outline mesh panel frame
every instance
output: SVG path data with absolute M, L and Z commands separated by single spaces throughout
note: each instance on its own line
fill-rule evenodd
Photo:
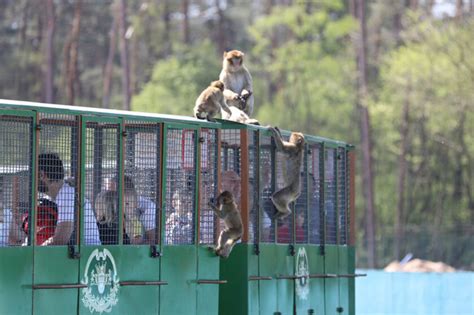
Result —
M 260 237 L 260 241 L 264 243 L 275 243 L 275 221 L 271 218 L 274 214 L 275 208 L 270 198 L 274 191 L 274 185 L 275 181 L 274 177 L 275 173 L 275 145 L 272 136 L 262 135 L 260 141 L 260 152 L 259 150 L 260 160 L 261 188 L 260 193 L 261 208 L 260 215 L 260 229 L 261 233 Z
M 324 172 L 325 191 L 324 195 L 325 221 L 325 235 L 326 233 L 325 242 L 327 244 L 337 244 L 337 198 L 336 161 L 337 153 L 336 149 L 330 148 L 325 149 Z
M 309 229 L 310 235 L 309 244 L 324 244 L 324 213 L 322 204 L 323 188 L 322 182 L 324 177 L 322 172 L 323 164 L 322 160 L 323 151 L 320 144 L 311 144 L 310 147 L 311 155 L 309 156 L 310 162 L 308 165 L 309 169 L 309 189 L 310 193 L 309 222 Z
M 27 216 L 31 215 L 32 182 L 33 172 L 32 164 L 33 160 L 33 117 L 22 117 L 16 116 L 0 115 L 0 147 L 1 153 L 0 166 L 1 170 L 0 175 L 0 246 L 12 246 L 31 245 L 31 240 L 24 231 L 22 227 L 23 219 Z M 27 229 L 28 235 L 33 230 L 31 226 Z
M 348 193 L 347 195 L 348 187 L 348 174 L 347 169 L 348 165 L 347 160 L 347 156 L 345 148 L 338 148 L 337 159 L 337 168 L 338 204 L 338 222 L 339 238 L 338 243 L 343 245 L 347 245 L 347 223 L 348 201 Z
M 295 203 L 294 212 L 295 221 L 294 236 L 294 242 L 298 244 L 308 243 L 308 208 L 309 203 L 308 198 L 308 149 L 307 144 L 305 144 L 303 164 L 301 165 L 300 172 L 301 189 L 301 193 Z
M 218 162 L 218 134 L 216 129 L 210 129 L 204 128 L 200 130 L 201 151 L 200 152 L 200 184 L 199 188 L 200 212 L 200 216 L 199 243 L 209 245 L 217 243 L 217 233 L 218 219 L 217 217 L 209 206 L 209 202 L 217 196 L 218 192 L 217 180 Z
M 87 220 L 85 212 L 83 232 L 86 245 L 93 245 L 95 237 L 96 231 L 98 232 L 100 241 L 103 245 L 116 245 L 120 243 L 120 199 L 117 184 L 117 180 L 120 176 L 120 123 L 115 123 L 96 122 L 88 121 L 85 125 L 85 145 L 84 168 L 85 175 L 84 182 L 84 204 L 91 202 L 93 207 L 96 222 L 95 227 L 91 220 Z M 123 242 L 128 244 L 130 242 L 129 233 L 132 233 L 123 228 Z
M 124 190 L 136 195 L 137 199 L 137 208 L 131 216 L 132 222 L 131 226 L 140 231 L 141 239 L 138 243 L 145 244 L 155 244 L 160 242 L 160 223 L 161 213 L 159 212 L 161 200 L 161 124 L 147 122 L 133 121 L 126 121 L 125 128 L 126 140 L 125 138 L 124 149 L 125 154 L 124 159 Z M 127 223 L 129 218 L 125 217 Z
M 258 244 L 259 226 L 259 189 L 260 185 L 259 180 L 260 175 L 259 158 L 259 135 L 258 131 L 247 131 L 248 141 L 248 152 L 249 178 L 248 189 L 249 211 L 249 233 L 248 242 L 254 244 Z
M 196 134 L 195 130 L 189 129 L 184 129 L 168 128 L 166 134 L 167 141 L 166 160 L 166 189 L 164 210 L 166 219 L 165 224 L 165 244 L 170 245 L 190 245 L 195 243 L 195 195 L 196 171 L 195 167 L 196 155 Z
M 58 224 L 63 221 L 69 221 L 74 222 L 74 228 L 69 242 L 73 244 L 78 244 L 77 231 L 79 217 L 78 206 L 78 195 L 76 185 L 79 170 L 78 159 L 80 150 L 78 138 L 79 128 L 78 117 L 73 115 L 40 113 L 38 122 L 41 127 L 39 134 L 39 156 L 43 156 L 43 154 L 56 154 L 62 163 L 64 172 L 61 176 L 59 168 L 53 171 L 54 175 L 58 180 L 62 178 L 64 182 L 57 196 L 54 198 L 58 209 Z M 38 177 L 38 197 L 44 196 L 51 199 L 53 197 L 41 194 L 40 185 L 40 180 Z M 47 163 L 55 164 L 57 162 L 50 159 Z M 39 160 L 37 164 L 42 164 Z M 61 246 L 67 244 L 57 244 Z

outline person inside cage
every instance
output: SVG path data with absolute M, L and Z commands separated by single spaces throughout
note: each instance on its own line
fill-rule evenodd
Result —
M 233 196 L 235 201 L 238 205 L 240 210 L 241 190 L 241 180 L 240 176 L 234 171 L 232 170 L 228 170 L 221 173 L 221 191 L 226 191 L 226 190 L 231 192 Z
M 189 211 L 192 207 L 192 201 L 185 195 L 176 190 L 173 195 L 171 204 L 172 208 L 171 212 L 167 218 L 166 223 L 166 238 L 168 244 L 191 244 L 193 236 L 193 219 L 191 211 Z
M 278 234 L 277 241 L 279 243 L 290 243 L 292 240 L 291 236 L 292 234 L 291 217 L 288 217 L 282 220 L 278 220 L 278 228 L 277 236 Z M 305 242 L 306 238 L 305 233 L 305 216 L 303 212 L 298 212 L 295 217 L 296 219 L 295 226 L 296 238 L 296 242 L 299 243 Z
M 125 199 L 124 197 L 125 207 L 125 214 L 130 219 L 128 222 L 133 225 L 133 228 L 137 233 L 139 229 L 143 229 L 142 234 L 134 234 L 136 235 L 136 239 L 130 243 L 135 244 L 155 244 L 157 239 L 156 216 L 157 206 L 152 200 L 139 194 L 131 177 L 127 175 L 123 175 L 123 188 Z M 116 177 L 105 179 L 105 191 L 117 191 L 118 178 Z M 130 205 L 126 205 L 127 201 Z M 129 206 L 134 205 L 135 207 Z
M 102 245 L 109 245 L 118 244 L 119 240 L 119 218 L 118 195 L 116 191 L 103 191 L 96 197 L 95 206 L 95 211 L 100 238 Z M 126 227 L 130 225 L 125 223 L 129 219 L 124 217 L 124 223 L 123 244 L 129 244 L 131 243 L 128 231 Z M 137 234 L 132 231 L 131 235 L 138 235 Z M 137 233 L 141 235 L 141 231 Z
M 42 243 L 42 245 L 67 245 L 71 238 L 75 242 L 75 233 L 74 228 L 76 204 L 76 193 L 75 188 L 64 182 L 64 167 L 62 161 L 57 153 L 43 153 L 38 156 L 38 192 L 43 193 L 48 196 L 50 200 L 56 203 L 58 208 L 57 217 L 57 225 L 53 235 Z M 85 198 L 84 203 L 84 237 L 86 245 L 100 245 L 100 237 L 93 210 L 89 201 Z
M 55 232 L 57 224 L 58 216 L 58 207 L 56 203 L 46 198 L 39 198 L 36 211 L 36 245 L 41 245 L 53 236 Z M 30 225 L 30 217 L 29 213 L 25 213 L 22 217 L 22 222 L 21 226 L 24 233 L 29 237 Z

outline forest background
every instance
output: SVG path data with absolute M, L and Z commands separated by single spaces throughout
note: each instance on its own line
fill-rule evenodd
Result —
M 473 0 L 318 0 L 308 1 L 286 0 L 100 0 L 0 0 L 0 98 L 185 115 L 191 115 L 194 102 L 201 90 L 218 77 L 223 50 L 238 49 L 246 53 L 245 62 L 254 79 L 255 115 L 262 123 L 345 141 L 356 145 L 357 154 L 357 266 L 363 268 L 379 268 L 410 253 L 419 258 L 445 262 L 459 269 L 474 270 L 474 14 Z

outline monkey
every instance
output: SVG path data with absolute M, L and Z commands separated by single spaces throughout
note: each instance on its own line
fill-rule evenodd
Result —
M 218 78 L 224 83 L 225 88 L 223 93 L 229 106 L 234 106 L 244 111 L 248 116 L 252 116 L 254 105 L 252 82 L 252 78 L 247 68 L 243 64 L 244 53 L 238 50 L 232 50 L 228 52 L 224 52 L 222 69 Z
M 228 120 L 233 121 L 241 123 L 258 125 L 260 124 L 258 120 L 249 118 L 249 117 L 245 112 L 234 106 L 230 106 L 229 108 L 231 112 L 231 115 L 227 115 L 227 113 L 223 113 L 222 118 Z
M 237 205 L 231 192 L 227 191 L 223 191 L 217 198 L 216 206 L 210 202 L 209 203 L 210 207 L 219 218 L 224 220 L 225 228 L 220 233 L 217 246 L 214 250 L 216 255 L 226 258 L 229 256 L 232 249 L 235 244 L 242 236 L 243 230 L 243 226 L 240 212 L 239 211 Z
M 199 96 L 196 100 L 194 110 L 194 116 L 199 119 L 206 119 L 209 121 L 215 121 L 214 119 L 215 115 L 221 112 L 221 109 L 225 111 L 229 116 L 233 114 L 232 113 L 226 103 L 223 95 L 224 87 L 224 83 L 221 81 L 213 81 Z
M 287 169 L 286 173 L 287 182 L 287 186 L 273 193 L 271 199 L 277 211 L 274 218 L 278 219 L 282 219 L 289 215 L 291 211 L 289 204 L 297 199 L 301 193 L 300 170 L 304 157 L 304 151 L 305 139 L 303 134 L 299 132 L 292 132 L 289 141 L 282 140 L 280 131 L 276 126 L 275 128 L 271 127 L 270 129 L 273 135 L 277 150 L 285 154 L 287 158 Z

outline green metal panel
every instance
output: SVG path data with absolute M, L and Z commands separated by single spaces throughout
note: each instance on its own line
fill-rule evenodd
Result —
M 227 284 L 197 284 L 197 314 L 210 314 L 208 315 L 218 314 L 218 310 L 219 286 Z M 198 262 L 198 271 L 197 280 L 219 280 L 219 257 L 215 255 L 213 251 L 208 249 L 208 246 L 200 246 L 197 248 Z
M 291 314 L 293 311 L 293 304 L 294 280 L 290 279 L 275 279 L 279 277 L 293 276 L 294 264 L 294 257 L 290 255 L 289 245 L 264 244 L 260 244 L 259 265 L 261 277 L 272 276 L 275 280 L 269 281 L 260 281 L 259 294 L 260 310 L 260 314 L 272 314 L 275 312 L 280 312 L 283 314 Z
M 325 310 L 326 314 L 336 314 L 339 306 L 339 293 L 338 278 L 325 278 Z M 334 245 L 325 245 L 325 274 L 337 274 L 339 269 L 338 254 L 338 247 Z
M 258 276 L 258 256 L 253 253 L 253 246 L 248 244 L 240 243 L 235 245 L 230 256 L 226 259 L 220 259 L 220 279 L 227 280 L 227 284 L 219 286 L 219 314 L 237 315 L 258 314 L 258 281 L 252 280 L 249 281 L 249 276 Z
M 34 285 L 47 284 L 52 285 L 79 284 L 79 260 L 68 258 L 68 246 L 34 246 L 34 277 L 33 281 Z M 59 288 L 57 289 L 38 289 L 34 290 L 33 308 L 36 314 L 53 314 L 60 310 L 62 314 L 76 314 L 78 307 L 78 293 L 79 289 L 73 288 Z
M 197 253 L 196 246 L 192 245 L 181 245 L 177 246 L 163 246 L 163 256 L 161 259 L 161 280 L 168 282 L 168 285 L 161 287 L 160 294 L 160 314 L 195 314 L 196 310 L 196 291 L 197 267 L 196 269 Z
M 33 259 L 33 248 L 29 246 L 27 247 L 4 247 L 0 248 L 0 269 L 2 272 L 0 278 L 0 314 L 32 314 L 32 297 L 33 293 L 32 289 Z
M 320 275 L 324 274 L 324 257 L 319 254 L 319 247 L 312 245 L 297 245 L 295 249 L 296 250 L 295 261 L 295 275 L 307 275 L 308 278 L 295 280 L 295 309 L 297 314 L 308 314 L 311 309 L 317 314 L 324 314 L 324 279 L 320 278 L 309 278 L 310 275 Z
M 114 245 L 97 247 L 87 246 L 81 248 L 81 283 L 88 281 L 89 289 L 81 289 L 80 299 L 80 314 L 95 314 L 100 313 L 101 306 L 103 311 L 112 314 L 158 314 L 159 308 L 159 285 L 144 285 L 144 283 L 151 283 L 159 281 L 159 268 L 160 260 L 151 258 L 150 255 L 150 250 L 148 246 L 115 246 Z M 98 274 L 97 268 L 105 263 L 107 265 L 106 272 L 112 275 L 108 283 L 102 293 L 98 292 L 98 286 L 93 283 L 93 273 Z M 102 307 L 99 302 L 97 305 L 93 306 L 94 299 L 102 299 Z M 105 303 L 110 303 L 106 309 Z M 116 273 L 116 277 L 112 276 Z
M 341 314 L 349 314 L 349 283 L 350 279 L 346 277 L 338 277 L 339 283 L 339 305 L 341 308 Z M 338 274 L 346 275 L 354 273 L 349 271 L 349 264 L 348 266 L 349 258 L 349 251 L 348 246 L 339 246 L 339 267 Z
M 348 304 L 349 309 L 348 314 L 353 315 L 357 314 L 356 313 L 355 308 L 355 284 L 356 278 L 349 278 L 348 285 L 348 291 L 349 297 L 348 295 L 349 305 Z M 356 256 L 355 251 L 355 247 L 353 246 L 348 246 L 348 274 L 354 274 L 355 272 L 355 262 L 356 262 L 355 258 Z
M 230 256 L 226 259 L 220 259 L 220 279 L 226 280 L 227 284 L 219 286 L 219 314 L 225 314 L 234 315 L 247 314 L 248 304 L 248 289 L 243 283 L 247 276 L 247 267 L 248 265 L 246 260 L 247 254 L 247 245 L 239 243 L 235 245 Z
M 325 314 L 325 278 L 315 278 L 310 279 L 310 300 L 309 309 L 313 310 L 315 314 Z M 325 274 L 324 257 L 321 253 L 319 246 L 311 245 L 306 246 L 310 269 L 309 272 L 310 275 L 320 275 Z

